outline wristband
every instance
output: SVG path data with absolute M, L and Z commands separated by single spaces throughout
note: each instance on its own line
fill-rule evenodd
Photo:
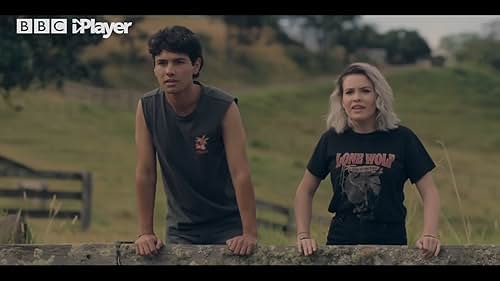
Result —
M 144 235 L 154 235 L 154 233 L 144 233 L 140 234 L 136 237 L 139 238 Z

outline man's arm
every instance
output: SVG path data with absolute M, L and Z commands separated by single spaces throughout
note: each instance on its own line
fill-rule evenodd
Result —
M 229 107 L 225 115 L 223 122 L 223 135 L 228 164 L 235 190 L 236 197 L 241 217 L 243 229 L 243 235 L 232 238 L 227 242 L 230 248 L 235 254 L 248 255 L 255 246 L 257 239 L 256 207 L 254 191 L 251 179 L 249 167 L 246 154 L 246 137 L 239 110 L 234 101 Z
M 136 128 L 135 132 L 136 152 L 136 166 L 135 179 L 138 211 L 139 231 L 139 236 L 135 242 L 136 248 L 136 253 L 140 255 L 146 255 L 155 254 L 162 244 L 161 240 L 156 237 L 153 226 L 154 220 L 154 207 L 156 187 L 156 158 L 151 136 L 145 122 L 141 101 L 139 101 L 136 113 Z

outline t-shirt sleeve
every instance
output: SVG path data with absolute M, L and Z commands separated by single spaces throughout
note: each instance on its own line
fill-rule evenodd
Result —
M 407 141 L 405 145 L 405 166 L 406 172 L 412 184 L 414 184 L 420 180 L 425 174 L 435 168 L 435 164 L 427 151 L 422 143 L 416 135 L 412 131 L 408 129 L 406 137 Z
M 311 174 L 321 179 L 323 179 L 328 175 L 329 171 L 328 154 L 327 155 L 328 140 L 327 133 L 324 133 L 317 144 L 307 166 L 307 168 Z

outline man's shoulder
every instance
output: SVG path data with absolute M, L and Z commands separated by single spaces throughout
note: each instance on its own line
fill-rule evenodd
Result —
M 141 99 L 149 99 L 154 97 L 160 94 L 161 93 L 160 88 L 156 88 L 152 90 L 147 92 L 142 95 Z
M 237 102 L 237 98 L 230 94 L 226 91 L 211 85 L 203 85 L 203 86 L 205 90 L 204 94 L 211 99 L 217 102 L 230 103 L 234 102 L 233 101 Z

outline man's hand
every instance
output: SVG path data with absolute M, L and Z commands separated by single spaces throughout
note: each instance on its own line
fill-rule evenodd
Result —
M 226 243 L 231 251 L 235 254 L 238 255 L 249 255 L 256 246 L 257 242 L 257 237 L 254 235 L 246 234 L 242 234 L 244 235 L 237 236 L 230 239 L 226 241 Z
M 158 250 L 164 245 L 162 241 L 154 234 L 143 234 L 138 237 L 134 244 L 135 244 L 136 254 L 140 255 L 141 256 L 149 256 L 158 254 Z
M 423 254 L 425 258 L 431 258 L 432 256 L 436 256 L 439 254 L 441 245 L 440 241 L 436 236 L 432 235 L 422 235 L 418 241 L 416 242 L 416 246 L 420 249 L 421 249 Z

